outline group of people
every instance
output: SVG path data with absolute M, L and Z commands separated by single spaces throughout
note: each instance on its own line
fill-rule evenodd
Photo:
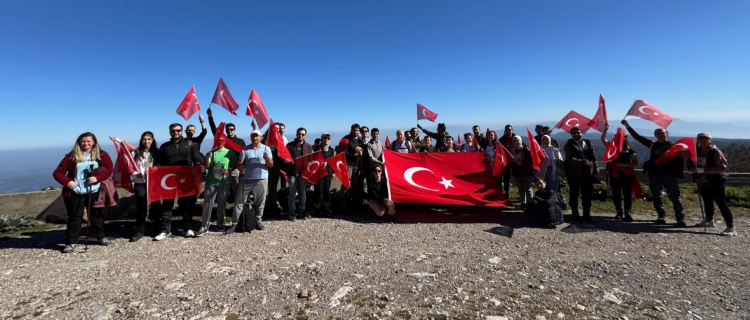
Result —
M 153 241 L 160 241 L 171 235 L 172 212 L 176 200 L 147 202 L 146 176 L 150 166 L 198 166 L 209 171 L 205 181 L 201 225 L 194 231 L 191 225 L 196 196 L 176 198 L 182 215 L 182 235 L 200 237 L 209 233 L 213 206 L 217 204 L 215 229 L 225 233 L 264 229 L 263 213 L 281 214 L 284 190 L 289 220 L 306 217 L 308 181 L 303 178 L 296 163 L 279 157 L 277 147 L 265 145 L 268 134 L 254 129 L 250 136 L 250 145 L 236 135 L 236 126 L 230 122 L 225 125 L 226 134 L 218 136 L 216 147 L 205 155 L 199 152 L 208 130 L 200 115 L 201 134 L 195 136 L 197 127 L 188 124 L 184 133 L 182 124 L 174 123 L 169 126 L 170 140 L 158 146 L 153 133 L 148 130 L 142 134 L 138 146 L 125 144 L 135 161 L 137 171 L 131 175 L 136 203 L 136 228 L 130 242 L 138 241 L 145 236 L 147 212 L 151 212 Z M 536 139 L 546 156 L 539 170 L 534 169 L 530 149 L 520 135 L 515 134 L 511 125 L 506 125 L 502 136 L 489 129 L 484 136 L 477 124 L 464 137 L 464 143 L 458 144 L 446 130 L 445 124 L 439 123 L 435 133 L 418 125 L 409 131 L 397 130 L 395 140 L 386 148 L 399 153 L 433 152 L 483 152 L 491 175 L 496 148 L 506 148 L 512 160 L 496 181 L 505 194 L 509 194 L 512 176 L 518 191 L 521 210 L 536 216 L 541 227 L 554 227 L 562 222 L 562 208 L 567 204 L 559 192 L 562 178 L 566 178 L 570 190 L 567 202 L 571 209 L 573 222 L 595 222 L 591 217 L 593 187 L 599 170 L 593 145 L 577 127 L 570 130 L 571 138 L 561 147 L 551 136 L 551 127 L 536 126 Z M 285 124 L 275 123 L 287 149 L 293 159 L 321 150 L 325 160 L 344 152 L 351 186 L 343 189 L 338 198 L 344 211 L 358 211 L 368 206 L 376 215 L 393 218 L 396 212 L 395 205 L 390 199 L 383 169 L 383 151 L 386 147 L 380 140 L 379 129 L 352 124 L 349 133 L 334 146 L 329 133 L 324 133 L 311 144 L 306 140 L 307 130 L 301 127 L 296 130 L 294 140 L 290 142 L 284 137 Z M 105 182 L 112 174 L 112 159 L 100 146 L 94 133 L 86 132 L 79 136 L 70 153 L 62 159 L 53 176 L 63 187 L 62 193 L 68 216 L 64 253 L 73 252 L 79 240 L 84 208 L 87 208 L 91 229 L 101 246 L 111 243 L 104 235 L 102 208 L 115 190 Z M 643 167 L 648 173 L 648 186 L 654 196 L 653 204 L 658 214 L 656 224 L 666 224 L 666 213 L 660 196 L 663 189 L 673 204 L 677 226 L 686 226 L 678 182 L 685 166 L 684 157 L 677 157 L 660 166 L 654 162 L 672 146 L 665 129 L 654 130 L 655 141 L 641 136 L 623 119 L 623 124 L 635 140 L 649 147 L 650 155 Z M 735 236 L 731 212 L 725 200 L 723 171 L 727 169 L 727 158 L 713 143 L 708 132 L 697 135 L 697 161 L 686 160 L 688 170 L 697 174 L 700 194 L 704 201 L 706 216 L 699 226 L 713 226 L 714 202 L 718 205 L 727 226 L 722 235 Z M 638 159 L 626 138 L 620 156 L 606 165 L 617 220 L 632 221 L 633 182 Z M 332 216 L 331 195 L 332 168 L 328 168 L 328 175 L 313 185 L 312 212 L 324 216 Z M 226 204 L 233 199 L 234 203 L 229 224 L 225 224 Z M 217 128 L 209 108 L 207 114 L 212 133 L 216 136 Z M 241 147 L 241 153 L 227 148 L 228 140 Z M 605 146 L 609 143 L 605 129 L 600 140 Z M 118 137 L 110 137 L 113 141 L 122 142 Z M 252 223 L 240 224 L 241 218 Z M 579 197 L 583 207 L 579 211 Z

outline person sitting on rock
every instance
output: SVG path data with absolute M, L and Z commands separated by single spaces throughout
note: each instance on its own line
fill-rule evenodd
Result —
M 553 229 L 564 221 L 562 210 L 560 203 L 561 198 L 558 192 L 552 188 L 548 188 L 543 179 L 537 179 L 534 184 L 537 190 L 534 195 L 532 202 L 533 204 L 529 210 L 529 212 L 535 219 L 539 227 Z

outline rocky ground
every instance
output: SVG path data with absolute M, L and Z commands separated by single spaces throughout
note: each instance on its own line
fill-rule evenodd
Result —
M 81 245 L 74 254 L 60 254 L 63 229 L 42 232 L 0 242 L 0 319 L 102 319 L 106 318 L 177 319 L 619 319 L 750 319 L 750 246 L 748 217 L 737 219 L 738 237 L 718 237 L 723 225 L 704 233 L 702 228 L 677 228 L 651 224 L 652 216 L 636 216 L 636 223 L 616 222 L 607 214 L 598 215 L 596 225 L 560 225 L 557 230 L 531 229 L 522 213 L 485 209 L 470 209 L 422 212 L 417 208 L 400 214 L 397 224 L 365 216 L 308 219 L 295 222 L 267 221 L 265 231 L 227 235 L 212 233 L 202 238 L 173 237 L 156 243 L 149 236 L 136 243 L 128 243 L 129 231 L 112 222 L 107 228 L 116 241 L 110 247 L 90 246 L 85 253 Z

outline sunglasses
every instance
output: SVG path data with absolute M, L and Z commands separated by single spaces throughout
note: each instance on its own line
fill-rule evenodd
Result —
M 382 170 L 374 170 L 375 173 L 382 173 Z
M 303 133 L 298 133 L 295 135 L 300 136 L 304 136 L 307 134 Z
M 182 132 L 182 130 L 170 130 L 170 133 L 177 133 Z
M 235 128 L 227 128 L 227 131 L 235 131 Z

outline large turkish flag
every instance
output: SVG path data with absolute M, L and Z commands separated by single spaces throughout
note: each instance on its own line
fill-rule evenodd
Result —
M 397 153 L 385 149 L 383 154 L 389 188 L 390 199 L 397 203 L 411 203 L 461 205 L 475 205 L 499 207 L 507 207 L 512 205 L 503 194 L 492 177 L 492 173 L 483 162 L 485 156 L 480 152 L 458 153 Z
M 316 184 L 321 178 L 326 177 L 328 173 L 326 167 L 326 162 L 321 150 L 310 154 L 305 155 L 301 157 L 296 158 L 295 161 L 300 171 L 301 177 L 307 180 L 313 184 Z
M 200 185 L 202 181 L 202 175 L 200 166 L 153 166 L 148 169 L 148 201 L 150 202 L 177 198 L 196 195 L 200 194 Z

